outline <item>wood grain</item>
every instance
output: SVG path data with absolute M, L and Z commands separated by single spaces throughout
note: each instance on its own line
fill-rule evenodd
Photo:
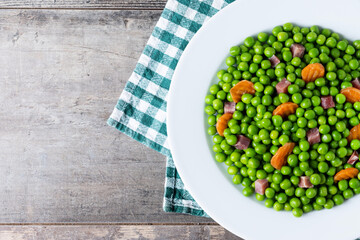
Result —
M 119 9 L 145 9 L 150 10 L 159 9 L 163 9 L 167 0 L 20 0 L 16 1 L 12 0 L 8 0 L 6 1 L 0 1 L 0 8 L 24 8 L 22 9 L 31 8 L 40 8 L 63 9 Z
M 121 222 L 126 223 L 157 222 L 212 222 L 208 219 L 177 214 L 167 214 L 162 211 L 162 204 L 164 181 L 165 157 L 107 126 L 106 122 L 160 14 L 160 11 L 81 11 L 27 10 L 0 10 L 0 102 L 0 160 L 0 223 L 43 222 Z
M 151 240 L 158 239 L 176 239 L 199 240 L 205 239 L 218 240 L 239 240 L 239 238 L 217 225 L 174 225 L 125 225 L 105 226 L 101 225 L 85 226 L 51 226 L 0 226 L 0 239 L 13 240 L 34 240 L 32 239 L 41 240 L 86 240 L 90 239 L 95 240 L 126 239 L 147 239 Z

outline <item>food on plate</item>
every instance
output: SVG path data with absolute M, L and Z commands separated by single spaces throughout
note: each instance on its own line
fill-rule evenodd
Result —
M 236 103 L 240 101 L 243 94 L 247 93 L 254 94 L 255 92 L 254 85 L 252 82 L 245 80 L 243 80 L 239 82 L 234 86 L 230 89 L 230 93 L 234 103 Z
M 302 81 L 303 79 L 306 83 L 315 81 L 316 79 L 324 77 L 325 71 L 325 70 L 324 66 L 320 63 L 313 63 L 306 66 L 306 67 L 302 69 L 301 73 Z
M 301 27 L 287 23 L 281 26 L 274 27 L 271 33 L 260 32 L 256 37 L 247 37 L 241 45 L 230 47 L 230 54 L 225 61 L 227 68 L 217 72 L 218 82 L 210 87 L 209 92 L 205 99 L 205 111 L 208 116 L 208 133 L 212 138 L 216 161 L 227 165 L 227 172 L 233 176 L 233 184 L 242 186 L 242 192 L 246 197 L 255 194 L 257 200 L 264 201 L 264 206 L 277 210 L 291 211 L 296 218 L 314 210 L 329 209 L 360 193 L 360 165 L 358 152 L 360 148 L 360 39 L 353 42 L 346 39 L 341 39 L 339 34 L 325 28 L 321 29 L 317 26 Z
M 346 97 L 346 101 L 351 103 L 360 102 L 360 90 L 358 88 L 354 87 L 347 87 L 349 88 L 342 89 L 340 92 Z M 354 85 L 355 86 L 357 83 L 354 84 Z M 352 82 L 353 84 L 353 81 Z
M 278 170 L 281 170 L 282 167 L 286 165 L 287 159 L 287 158 L 292 152 L 295 146 L 295 143 L 289 142 L 287 142 L 277 150 L 273 157 L 272 157 L 270 162 L 273 167 Z
M 294 114 L 296 110 L 298 107 L 298 105 L 294 103 L 290 102 L 280 104 L 273 112 L 273 115 L 279 115 L 283 118 L 285 118 L 292 114 Z
M 359 172 L 359 170 L 355 168 L 347 168 L 338 172 L 334 177 L 334 181 L 337 182 L 345 179 L 349 179 L 353 178 L 357 176 Z

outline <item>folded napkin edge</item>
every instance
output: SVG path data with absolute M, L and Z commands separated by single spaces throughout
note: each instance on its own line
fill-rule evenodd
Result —
M 176 204 L 170 199 L 166 198 L 164 198 L 163 205 L 163 210 L 166 212 L 174 212 L 179 213 L 186 214 L 203 217 L 209 217 L 204 211 L 204 210 L 195 209 L 193 208 Z
M 113 127 L 126 135 L 131 138 L 132 138 L 137 141 L 154 150 L 166 156 L 171 156 L 171 155 L 170 151 L 159 144 L 147 138 L 143 135 L 131 129 L 122 123 L 115 120 L 110 117 L 107 121 L 107 124 L 112 127 Z

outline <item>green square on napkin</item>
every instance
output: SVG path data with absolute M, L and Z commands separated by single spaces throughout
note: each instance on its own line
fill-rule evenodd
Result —
M 191 39 L 201 26 L 222 8 L 234 0 L 169 0 L 166 5 L 160 18 L 156 25 L 138 62 L 134 71 L 128 81 L 115 107 L 113 112 L 108 120 L 108 124 L 149 147 L 167 156 L 166 178 L 165 183 L 164 206 L 163 204 L 164 211 L 173 212 L 186 213 L 199 216 L 208 216 L 194 200 L 186 189 L 178 174 L 172 159 L 167 139 L 166 118 L 167 95 L 170 87 L 172 77 L 180 56 Z

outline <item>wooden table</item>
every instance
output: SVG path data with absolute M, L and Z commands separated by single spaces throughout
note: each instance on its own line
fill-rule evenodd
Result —
M 163 213 L 162 209 L 165 163 L 165 157 L 107 126 L 106 122 L 165 4 L 164 0 L 9 0 L 0 2 L 0 97 L 1 101 L 0 112 L 0 166 L 0 223 L 0 239 L 139 239 L 238 239 L 210 219 L 178 214 Z

